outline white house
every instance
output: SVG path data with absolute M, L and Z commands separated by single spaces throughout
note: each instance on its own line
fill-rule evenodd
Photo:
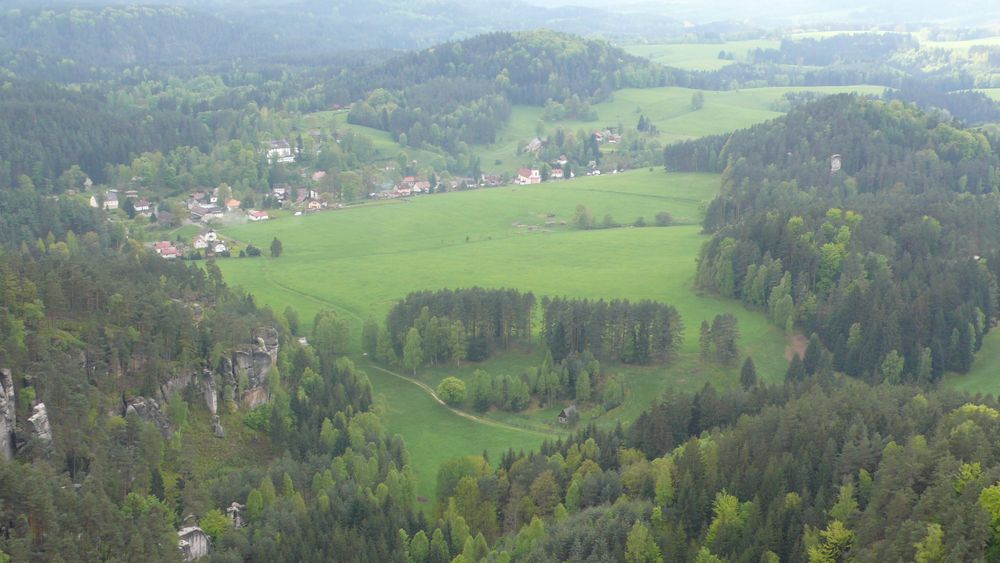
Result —
M 226 243 L 220 242 L 215 243 L 213 247 L 213 251 L 216 253 L 221 253 L 226 252 L 227 248 L 225 244 Z
M 116 191 L 108 191 L 104 199 L 103 206 L 104 210 L 114 210 L 119 208 L 119 204 L 118 195 Z
M 541 177 L 540 170 L 536 169 L 531 169 L 523 168 L 518 170 L 518 171 L 515 183 L 519 185 L 532 185 L 541 183 Z
M 268 220 L 270 215 L 265 211 L 249 211 L 248 216 L 250 221 L 257 221 Z
M 197 250 L 202 250 L 207 248 L 209 243 L 208 242 L 203 235 L 197 235 L 193 240 L 192 246 Z
M 269 142 L 269 148 L 267 152 L 267 156 L 270 162 L 287 163 L 294 162 L 295 158 L 291 147 L 287 140 L 278 140 Z

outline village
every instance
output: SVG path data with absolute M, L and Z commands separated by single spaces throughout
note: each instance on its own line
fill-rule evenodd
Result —
M 198 189 L 168 200 L 161 200 L 140 185 L 129 185 L 127 189 L 109 188 L 89 197 L 89 206 L 111 212 L 122 212 L 130 219 L 143 218 L 144 222 L 173 227 L 188 226 L 198 227 L 194 236 L 176 236 L 146 244 L 164 259 L 196 260 L 209 258 L 252 257 L 260 256 L 261 250 L 250 245 L 240 248 L 236 242 L 224 240 L 216 231 L 221 226 L 243 222 L 258 222 L 272 219 L 275 213 L 295 216 L 345 208 L 339 193 L 330 192 L 328 171 L 310 170 L 304 167 L 297 172 L 298 179 L 274 183 L 256 206 L 252 198 L 237 199 L 227 186 Z M 466 177 L 439 178 L 432 172 L 421 175 L 406 175 L 394 183 L 379 182 L 376 190 L 364 194 L 367 200 L 390 200 L 462 190 L 497 187 L 509 185 L 530 186 L 547 182 L 568 180 L 578 177 L 565 154 L 541 166 L 521 167 L 510 174 L 482 173 L 478 178 Z M 284 138 L 265 142 L 261 155 L 270 166 L 287 167 L 298 162 L 301 149 Z M 593 139 L 599 144 L 617 144 L 622 137 L 610 129 L 593 131 Z M 522 154 L 537 156 L 548 140 L 536 137 L 523 146 Z M 589 176 L 602 175 L 596 161 L 590 161 L 582 174 Z M 391 162 L 383 167 L 387 178 L 397 173 L 397 163 Z

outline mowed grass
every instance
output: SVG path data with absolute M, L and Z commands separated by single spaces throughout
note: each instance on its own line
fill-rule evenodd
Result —
M 757 49 L 771 49 L 780 47 L 780 40 L 762 39 L 758 40 L 734 41 L 722 43 L 692 43 L 670 44 L 629 45 L 623 47 L 628 53 L 649 59 L 663 65 L 688 70 L 695 70 L 714 71 L 736 62 L 747 60 L 749 51 Z M 735 60 L 719 59 L 719 51 L 734 54 Z
M 718 176 L 703 174 L 669 174 L 657 169 L 555 182 L 535 186 L 495 188 L 420 197 L 224 229 L 222 234 L 266 248 L 274 236 L 282 241 L 285 253 L 279 258 L 220 260 L 219 264 L 229 282 L 247 288 L 261 302 L 281 311 L 287 304 L 297 309 L 305 323 L 322 308 L 333 308 L 351 320 L 356 338 L 364 318 L 371 316 L 381 321 L 394 303 L 411 291 L 475 286 L 512 287 L 544 295 L 601 299 L 652 299 L 676 305 L 685 324 L 685 341 L 679 358 L 669 366 L 640 367 L 606 366 L 620 377 L 628 389 L 625 405 L 594 420 L 601 424 L 630 421 L 670 386 L 696 391 L 708 380 L 723 388 L 736 384 L 739 365 L 721 366 L 698 359 L 698 326 L 718 313 L 731 312 L 739 317 L 742 351 L 753 356 L 763 377 L 774 382 L 784 376 L 784 336 L 759 314 L 745 310 L 738 302 L 699 295 L 693 289 L 696 256 L 706 239 L 698 225 L 702 208 L 718 190 Z M 368 373 L 384 406 L 388 428 L 404 437 L 420 482 L 420 494 L 432 499 L 436 467 L 450 457 L 512 448 L 528 450 L 543 439 L 537 432 L 503 429 L 463 419 L 436 403 L 414 384 L 370 368 Z M 630 223 L 642 215 L 650 224 L 658 211 L 668 211 L 678 221 L 676 226 L 581 231 L 560 223 L 571 223 L 577 204 L 588 206 L 599 221 L 608 213 L 617 221 Z M 561 429 L 552 422 L 558 409 L 554 407 L 520 414 L 490 413 L 491 419 L 554 436 Z M 482 366 L 490 372 L 520 374 L 516 370 L 535 365 L 538 352 L 499 358 Z M 427 370 L 418 377 L 432 385 L 449 371 Z M 456 372 L 466 378 L 475 365 Z M 600 413 L 585 413 L 585 420 Z
M 972 368 L 967 374 L 949 374 L 944 384 L 957 390 L 975 394 L 978 393 L 1000 395 L 1000 330 L 994 329 L 985 336 L 981 349 L 976 353 Z
M 587 133 L 610 126 L 624 129 L 627 133 L 624 142 L 628 142 L 628 135 L 634 135 L 640 115 L 644 115 L 658 128 L 659 134 L 652 137 L 664 144 L 716 134 L 727 133 L 778 117 L 783 114 L 774 108 L 788 92 L 816 92 L 831 94 L 850 92 L 868 95 L 881 95 L 886 88 L 880 86 L 860 85 L 825 87 L 775 87 L 725 91 L 703 91 L 704 105 L 699 111 L 691 108 L 692 96 L 697 90 L 675 87 L 618 90 L 612 100 L 594 105 L 599 120 L 588 122 L 575 120 L 543 121 L 543 108 L 528 106 L 514 106 L 510 121 L 494 144 L 472 147 L 480 158 L 483 170 L 513 173 L 518 167 L 532 163 L 533 155 L 519 153 L 519 149 L 539 134 L 538 127 L 542 123 L 542 137 L 550 136 L 560 127 L 574 134 L 581 129 Z

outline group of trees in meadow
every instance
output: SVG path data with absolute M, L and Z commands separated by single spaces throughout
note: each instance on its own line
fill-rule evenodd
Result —
M 384 330 L 378 328 L 374 320 L 367 321 L 363 338 L 368 353 L 382 361 L 399 359 L 412 370 L 425 362 L 434 364 L 452 361 L 459 363 L 463 360 L 480 361 L 488 357 L 496 349 L 508 350 L 515 343 L 527 341 L 531 335 L 535 297 L 531 292 L 524 293 L 511 289 L 492 290 L 475 287 L 466 289 L 415 292 L 398 302 L 387 315 Z M 419 356 L 412 367 L 406 359 Z
M 625 300 L 597 301 L 557 298 L 542 298 L 543 314 L 542 338 L 555 360 L 559 361 L 571 355 L 588 351 L 598 359 L 631 364 L 663 363 L 671 359 L 681 344 L 683 326 L 678 312 L 673 306 L 646 300 L 634 303 Z
M 938 380 L 945 371 L 967 371 L 996 313 L 997 275 L 993 248 L 998 241 L 989 226 L 1000 220 L 994 198 L 999 161 L 984 133 L 964 129 L 899 102 L 883 102 L 835 95 L 798 108 L 779 120 L 728 136 L 671 146 L 664 152 L 670 169 L 722 171 L 722 192 L 708 207 L 704 227 L 715 235 L 703 248 L 698 267 L 698 284 L 763 311 L 781 328 L 816 334 L 833 356 L 834 367 L 852 375 L 927 383 Z M 902 357 L 903 371 L 882 367 Z M 832 172 L 831 157 L 836 154 L 842 167 Z

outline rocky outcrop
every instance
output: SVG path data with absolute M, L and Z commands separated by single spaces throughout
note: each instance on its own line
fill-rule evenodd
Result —
M 202 389 L 207 408 L 212 415 L 216 415 L 218 410 L 218 391 L 212 372 L 208 372 L 203 375 Z
M 185 561 L 194 561 L 207 555 L 210 547 L 210 538 L 199 526 L 188 526 L 178 531 L 178 547 L 181 553 L 182 557 Z
M 39 402 L 34 406 L 32 416 L 28 418 L 25 428 L 30 440 L 34 441 L 43 448 L 47 449 L 51 448 L 52 442 L 52 433 L 46 408 L 44 403 Z
M 254 343 L 254 352 L 263 352 L 269 356 L 272 364 L 276 363 L 279 350 L 279 335 L 277 330 L 273 327 L 259 327 L 252 332 L 252 339 Z
M 176 393 L 182 393 L 190 385 L 194 382 L 195 377 L 195 373 L 190 372 L 174 376 L 164 383 L 160 384 L 160 401 L 167 403 L 172 395 Z
M 172 435 L 172 429 L 167 418 L 160 408 L 159 404 L 152 398 L 136 397 L 127 401 L 124 413 L 125 417 L 133 413 L 141 419 L 154 424 L 165 438 L 169 439 Z
M 221 418 L 217 415 L 213 415 L 211 423 L 214 435 L 219 438 L 225 438 L 225 432 L 221 424 Z
M 253 331 L 251 340 L 252 344 L 250 350 L 238 350 L 233 353 L 230 363 L 232 370 L 232 376 L 230 385 L 234 390 L 240 383 L 244 384 L 242 395 L 238 397 L 238 402 L 245 408 L 253 408 L 268 401 L 269 395 L 267 388 L 267 377 L 276 362 L 280 348 L 278 331 L 272 327 L 259 327 Z M 234 391 L 232 399 L 237 399 Z
M 244 520 L 242 512 L 246 507 L 244 505 L 234 501 L 226 510 L 227 514 L 235 529 L 241 529 L 244 525 Z
M 16 412 L 16 400 L 11 370 L 5 368 L 0 371 L 0 455 L 5 462 L 11 460 L 14 456 L 16 448 L 15 436 Z

